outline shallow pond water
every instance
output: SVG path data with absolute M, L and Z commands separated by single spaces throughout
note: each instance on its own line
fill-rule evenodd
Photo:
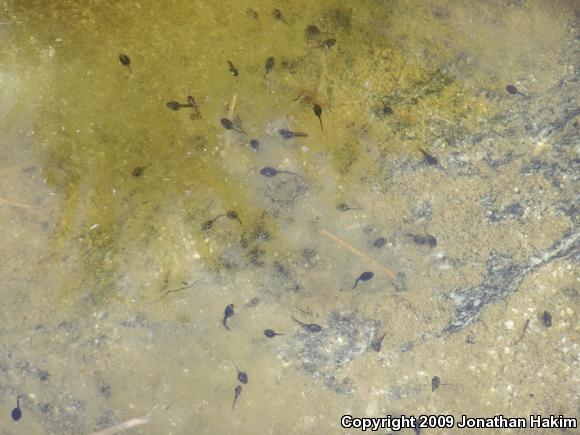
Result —
M 265 1 L 46 2 L 29 0 L 4 2 L 0 7 L 0 150 L 0 241 L 2 249 L 0 296 L 0 424 L 2 434 L 90 434 L 129 421 L 128 434 L 324 434 L 361 432 L 340 427 L 342 414 L 370 417 L 430 414 L 473 417 L 555 415 L 578 419 L 580 412 L 578 167 L 580 147 L 578 4 L 573 1 L 292 1 L 281 4 Z M 401 433 L 459 433 L 455 428 L 404 429 Z M 21 419 L 10 418 L 18 398 Z

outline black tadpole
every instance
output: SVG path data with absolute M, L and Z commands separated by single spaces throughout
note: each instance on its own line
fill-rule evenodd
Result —
M 276 333 L 274 330 L 270 329 L 265 329 L 263 332 L 266 337 L 271 338 L 272 338 L 279 335 L 284 335 L 286 334 Z
M 284 18 L 280 10 L 278 9 L 274 9 L 272 12 L 273 17 L 278 20 L 281 21 L 287 25 L 290 26 L 286 20 Z
M 373 278 L 374 277 L 374 273 L 369 271 L 365 271 L 367 272 L 363 272 L 356 280 L 353 286 L 353 288 L 354 290 L 357 286 L 359 281 L 363 281 L 364 282 L 369 280 Z
M 220 218 L 226 216 L 222 214 L 219 215 L 213 219 L 210 219 L 206 221 L 201 225 L 201 229 L 204 231 L 209 231 L 212 227 L 215 222 L 216 221 Z
M 250 147 L 257 152 L 259 152 L 260 144 L 258 140 L 256 139 L 252 139 L 250 142 Z
M 231 330 L 230 329 L 227 323 L 227 319 L 233 316 L 234 314 L 234 305 L 232 304 L 228 304 L 230 305 L 227 305 L 224 311 L 224 317 L 222 321 L 222 323 L 227 330 Z
M 235 389 L 235 394 L 232 406 L 232 410 L 234 409 L 237 401 L 241 394 L 242 390 L 242 386 L 240 385 L 238 385 Z
M 17 396 L 17 407 L 12 410 L 11 412 L 11 416 L 14 421 L 16 421 L 20 420 L 22 416 L 22 412 L 20 408 L 19 396 L 18 398 Z
M 432 391 L 433 393 L 441 384 L 441 380 L 439 376 L 434 376 L 431 381 L 431 385 Z
M 519 91 L 515 86 L 510 84 L 506 86 L 506 91 L 511 95 L 519 95 L 525 97 L 527 97 L 528 96 L 524 94 Z
M 306 330 L 310 332 L 317 333 L 322 331 L 322 327 L 320 325 L 316 324 L 308 324 L 300 321 L 292 317 L 293 320 L 300 325 Z
M 386 332 L 382 334 L 382 336 L 375 340 L 371 343 L 371 347 L 375 352 L 379 352 L 381 350 L 382 342 L 385 336 L 386 336 Z
M 237 379 L 238 379 L 240 383 L 245 384 L 249 383 L 248 382 L 248 377 L 247 373 L 244 372 L 239 369 L 235 363 L 234 362 L 234 367 L 235 367 L 238 373 L 237 375 Z
M 131 61 L 129 57 L 125 54 L 121 53 L 119 56 L 119 60 L 121 63 L 123 65 L 129 68 L 130 73 L 132 73 Z
M 231 61 L 227 60 L 226 62 L 228 63 L 229 68 L 229 72 L 234 76 L 238 76 L 239 74 L 238 70 L 237 69 Z
M 313 107 L 313 110 L 316 116 L 319 118 L 321 129 L 323 132 L 323 125 L 321 117 L 322 113 L 322 107 L 317 104 L 316 103 Z
M 273 69 L 275 65 L 275 58 L 273 57 L 269 57 L 266 59 L 265 66 L 265 72 L 264 77 L 270 73 Z
M 244 133 L 243 132 L 242 130 L 235 127 L 233 122 L 227 118 L 221 118 L 220 122 L 223 127 L 228 130 L 233 130 L 240 133 Z
M 242 225 L 241 219 L 239 217 L 238 213 L 234 210 L 230 210 L 226 212 L 226 217 L 232 220 L 236 220 L 237 221 Z
M 291 139 L 295 137 L 308 137 L 308 134 L 303 132 L 296 132 L 286 129 L 281 129 L 277 132 L 285 139 Z
M 419 148 L 419 150 L 423 155 L 425 158 L 426 162 L 430 165 L 438 165 L 438 159 L 432 155 L 423 150 L 424 149 Z

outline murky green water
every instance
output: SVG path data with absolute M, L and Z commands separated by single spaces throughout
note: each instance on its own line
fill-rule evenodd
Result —
M 279 4 L 263 1 L 78 2 L 7 1 L 0 6 L 0 151 L 0 239 L 2 250 L 0 296 L 0 432 L 8 434 L 87 434 L 145 415 L 151 420 L 127 432 L 150 434 L 312 434 L 357 433 L 339 427 L 343 413 L 363 417 L 430 414 L 527 417 L 531 414 L 579 416 L 578 227 L 578 4 L 572 1 L 362 1 L 286 2 Z M 18 422 L 9 418 L 19 396 L 23 415 Z M 187 104 L 192 96 L 196 106 L 171 110 L 167 102 Z M 431 428 L 420 433 L 457 433 L 459 429 Z M 236 366 L 248 375 L 248 384 L 239 383 Z M 233 303 L 234 316 L 224 322 L 224 309 Z M 306 134 L 285 139 L 280 129 Z M 319 333 L 307 330 L 307 324 L 321 325 Z M 265 328 L 284 334 L 266 338 Z M 442 380 L 438 389 L 431 388 L 435 375 Z M 223 117 L 235 128 L 224 129 Z M 355 284 L 363 272 L 373 273 Z M 243 387 L 234 404 L 236 386 Z

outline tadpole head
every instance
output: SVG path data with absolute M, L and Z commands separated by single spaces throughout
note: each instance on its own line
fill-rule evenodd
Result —
M 374 274 L 373 272 L 367 271 L 365 272 L 364 272 L 360 275 L 359 280 L 363 281 L 367 281 L 373 278 Z
M 120 54 L 119 56 L 119 60 L 123 65 L 128 66 L 129 66 L 131 62 L 130 57 L 125 54 Z
M 221 118 L 221 120 L 220 121 L 222 126 L 226 129 L 228 129 L 228 130 L 233 128 L 233 122 L 227 118 Z
M 518 92 L 517 88 L 513 85 L 507 85 L 506 88 L 506 90 L 509 94 L 514 95 L 518 93 Z
M 171 101 L 166 104 L 166 105 L 169 109 L 174 110 L 179 110 L 181 106 L 181 104 L 175 101 Z
M 272 177 L 276 176 L 279 172 L 278 170 L 272 167 L 265 167 L 260 170 L 260 174 L 263 176 L 268 177 Z
M 313 107 L 314 112 L 317 117 L 320 117 L 322 113 L 322 109 L 320 105 L 316 104 Z

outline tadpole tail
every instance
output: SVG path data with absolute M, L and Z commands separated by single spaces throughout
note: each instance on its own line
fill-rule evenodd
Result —
M 230 331 L 230 329 L 228 325 L 227 324 L 227 317 L 224 317 L 222 321 L 222 323 L 227 330 Z

